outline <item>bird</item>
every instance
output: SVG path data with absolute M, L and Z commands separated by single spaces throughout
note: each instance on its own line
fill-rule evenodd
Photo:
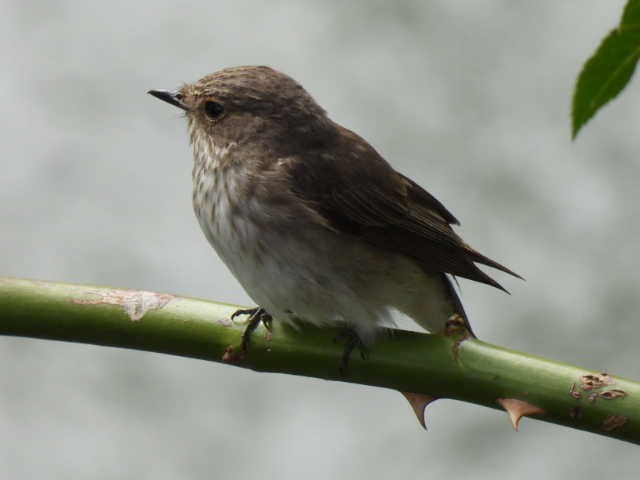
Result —
M 451 280 L 459 276 L 505 290 L 476 264 L 491 267 L 520 278 L 515 272 L 473 249 L 452 228 L 460 222 L 442 203 L 406 175 L 397 171 L 363 138 L 329 118 L 326 112 L 300 84 L 288 75 L 266 66 L 241 66 L 222 69 L 175 90 L 151 90 L 147 93 L 184 111 L 193 152 L 193 207 L 204 236 L 258 307 L 236 311 L 235 315 L 250 315 L 242 340 L 242 351 L 247 353 L 252 331 L 262 322 L 280 321 L 296 327 L 306 323 L 321 327 L 338 327 L 347 334 L 340 369 L 346 368 L 351 351 L 359 347 L 364 354 L 381 330 L 394 324 L 394 312 L 403 313 L 429 332 L 442 333 L 451 317 L 458 318 L 472 336 L 469 320 Z

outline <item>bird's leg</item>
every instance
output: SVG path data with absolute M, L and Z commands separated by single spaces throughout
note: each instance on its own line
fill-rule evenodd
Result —
M 259 307 L 255 307 L 253 308 L 239 309 L 234 312 L 231 316 L 232 321 L 235 317 L 243 315 L 252 315 L 261 308 Z
M 368 357 L 368 350 L 354 329 L 346 327 L 335 337 L 334 341 L 344 341 L 345 343 L 341 359 L 339 370 L 342 376 L 346 376 L 347 371 L 348 369 L 350 356 L 354 349 L 358 349 L 361 357 L 365 361 Z
M 475 338 L 475 336 L 471 330 L 467 319 L 459 314 L 452 314 L 445 324 L 443 332 L 444 336 L 449 337 L 458 337 L 453 346 L 452 349 L 453 354 L 456 361 L 458 360 L 459 352 L 462 343 L 469 338 Z
M 251 335 L 262 322 L 268 330 L 271 331 L 272 323 L 272 317 L 262 307 L 254 307 L 256 308 L 244 309 L 240 309 L 236 311 L 231 315 L 231 319 L 233 319 L 237 316 L 242 315 L 249 315 L 248 323 L 242 335 L 241 350 L 242 355 L 247 355 Z

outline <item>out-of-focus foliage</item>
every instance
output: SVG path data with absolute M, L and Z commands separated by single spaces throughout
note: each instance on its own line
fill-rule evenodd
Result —
M 592 57 L 587 60 L 578 78 L 574 92 L 572 112 L 572 134 L 575 139 L 580 130 L 595 114 L 604 105 L 618 95 L 630 80 L 635 70 L 640 54 L 640 0 L 629 0 L 626 6 L 619 26 L 606 36 Z

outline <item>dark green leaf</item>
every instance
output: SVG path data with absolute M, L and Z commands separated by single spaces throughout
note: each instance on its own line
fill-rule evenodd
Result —
M 623 29 L 630 28 L 640 28 L 640 0 L 630 0 L 625 7 L 622 18 L 621 22 L 621 26 Z
M 579 131 L 602 106 L 617 96 L 626 85 L 633 74 L 640 56 L 640 0 L 629 0 L 624 11 L 620 26 L 611 32 L 603 41 L 595 53 L 585 64 L 578 78 L 573 98 L 572 115 L 572 134 L 574 139 Z

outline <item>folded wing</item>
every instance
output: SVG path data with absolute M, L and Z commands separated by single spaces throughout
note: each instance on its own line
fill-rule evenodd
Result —
M 476 263 L 489 266 L 520 278 L 516 273 L 476 251 L 464 242 L 450 226 L 459 222 L 438 200 L 410 179 L 395 171 L 368 143 L 351 131 L 339 127 L 342 134 L 337 136 L 338 144 L 329 149 L 333 154 L 327 154 L 327 149 L 306 150 L 304 154 L 290 158 L 286 164 L 293 193 L 325 219 L 328 226 L 337 231 L 358 237 L 363 241 L 382 249 L 406 255 L 416 260 L 425 271 L 447 273 L 484 283 L 505 290 L 501 285 L 477 267 Z

